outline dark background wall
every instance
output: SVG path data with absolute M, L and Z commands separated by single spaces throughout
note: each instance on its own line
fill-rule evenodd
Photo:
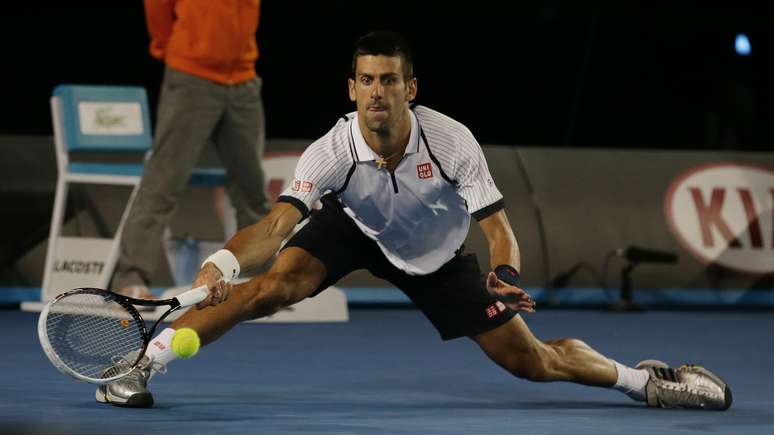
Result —
M 482 143 L 592 147 L 740 149 L 774 149 L 774 130 L 770 124 L 774 110 L 774 38 L 771 31 L 774 8 L 771 2 L 679 2 L 680 6 L 644 7 L 635 4 L 604 6 L 590 2 L 550 1 L 494 2 L 396 1 L 390 2 L 265 0 L 258 37 L 262 55 L 257 68 L 263 77 L 269 136 L 279 138 L 313 138 L 325 133 L 339 115 L 352 109 L 345 92 L 352 45 L 357 36 L 369 30 L 388 28 L 403 32 L 415 47 L 420 102 L 440 110 L 468 124 Z M 0 24 L 3 64 L 0 70 L 4 86 L 0 134 L 51 134 L 47 97 L 58 82 L 145 85 L 155 106 L 162 67 L 147 55 L 148 40 L 142 1 L 72 2 L 14 2 L 4 6 Z M 746 32 L 752 44 L 753 56 L 739 57 L 732 50 L 735 33 Z

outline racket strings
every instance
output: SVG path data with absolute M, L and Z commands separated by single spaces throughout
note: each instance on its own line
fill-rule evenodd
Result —
M 95 379 L 117 376 L 130 370 L 138 352 L 144 348 L 144 327 L 127 308 L 98 294 L 78 293 L 66 297 L 51 305 L 46 322 L 48 339 L 52 349 L 63 363 L 72 370 L 84 376 Z M 134 358 L 128 355 L 134 352 Z M 116 362 L 128 360 L 122 364 Z

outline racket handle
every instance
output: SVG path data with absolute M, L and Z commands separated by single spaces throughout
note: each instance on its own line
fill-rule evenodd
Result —
M 209 292 L 206 285 L 205 285 L 189 290 L 177 296 L 176 298 L 180 304 L 181 307 L 187 307 L 192 305 L 197 304 L 207 298 Z

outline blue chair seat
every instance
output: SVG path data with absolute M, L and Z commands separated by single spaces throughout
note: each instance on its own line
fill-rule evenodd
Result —
M 72 174 L 106 175 L 137 176 L 141 176 L 143 172 L 143 164 L 137 164 L 103 163 L 75 162 L 71 162 L 68 166 L 68 172 Z
M 105 163 L 77 162 L 71 162 L 68 166 L 68 172 L 74 174 L 105 175 L 141 176 L 143 172 L 143 164 Z M 226 176 L 224 168 L 209 167 L 211 168 L 202 167 L 200 168 L 195 168 L 189 181 L 189 185 L 199 187 L 213 187 L 225 185 Z

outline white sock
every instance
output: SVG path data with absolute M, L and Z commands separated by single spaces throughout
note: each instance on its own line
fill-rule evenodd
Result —
M 617 372 L 617 381 L 613 388 L 624 393 L 635 401 L 646 401 L 646 392 L 645 388 L 649 378 L 649 373 L 644 369 L 635 369 L 622 365 L 615 361 L 611 360 L 615 365 Z
M 172 349 L 171 342 L 176 330 L 169 328 L 165 328 L 149 343 L 145 355 L 149 356 L 154 362 L 159 363 L 165 366 L 170 362 L 177 358 Z M 152 364 L 151 371 L 151 378 L 159 371 Z

